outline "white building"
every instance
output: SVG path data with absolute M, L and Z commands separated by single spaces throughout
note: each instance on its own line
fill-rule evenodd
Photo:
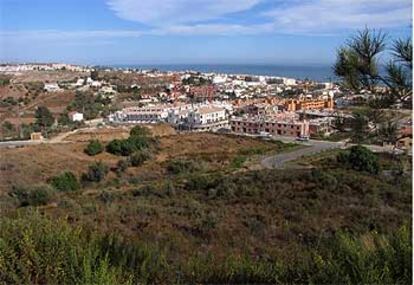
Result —
M 48 92 L 57 92 L 62 91 L 62 90 L 57 83 L 46 83 L 44 86 L 44 90 Z
M 76 112 L 70 112 L 68 115 L 70 120 L 74 122 L 80 122 L 84 120 L 84 116 L 83 113 L 81 113 L 74 111 Z
M 216 130 L 222 128 L 229 128 L 229 122 L 227 114 L 225 108 L 213 106 L 205 106 L 189 112 L 187 126 L 191 129 L 195 131 L 205 131 Z

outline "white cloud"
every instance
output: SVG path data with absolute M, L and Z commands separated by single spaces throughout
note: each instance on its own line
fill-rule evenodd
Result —
M 214 19 L 218 18 L 227 14 L 248 10 L 257 4 L 262 0 L 108 0 L 108 5 L 119 17 L 124 19 L 143 23 L 154 26 L 163 26 L 167 24 L 181 24 L 193 22 L 197 22 Z
M 332 34 L 339 31 L 359 29 L 367 26 L 373 28 L 382 28 L 408 26 L 411 22 L 411 0 L 291 0 L 287 1 L 273 0 L 273 10 L 252 13 L 251 9 L 260 3 L 272 3 L 268 0 L 107 0 L 108 5 L 121 18 L 146 24 L 152 28 L 144 33 L 149 34 L 210 35 L 227 35 L 273 33 L 295 34 L 299 33 L 306 34 Z M 222 19 L 228 15 L 239 11 L 247 11 L 256 17 L 262 17 L 264 24 L 248 24 L 248 18 L 243 20 L 244 24 L 234 24 L 228 21 L 224 25 Z M 202 23 L 209 19 L 209 24 Z
M 307 32 L 311 31 L 317 33 L 333 32 L 342 30 L 359 29 L 367 26 L 373 28 L 384 28 L 404 26 L 410 25 L 412 17 L 411 14 L 412 7 L 411 0 L 313 0 L 309 1 L 296 2 L 294 5 L 277 8 L 263 14 L 273 20 L 276 31 L 288 33 Z

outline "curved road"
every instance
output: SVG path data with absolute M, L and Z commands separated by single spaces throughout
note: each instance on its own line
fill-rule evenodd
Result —
M 311 140 L 305 143 L 300 143 L 307 147 L 296 150 L 291 152 L 283 153 L 268 157 L 264 158 L 261 162 L 262 166 L 268 169 L 282 168 L 285 163 L 296 160 L 303 156 L 313 155 L 321 152 L 327 150 L 331 149 L 344 148 L 345 146 L 345 142 L 337 142 L 317 141 Z
M 332 149 L 336 149 L 340 148 L 343 149 L 356 145 L 354 144 L 348 144 L 344 141 L 336 142 L 323 141 L 315 140 L 310 140 L 306 142 L 297 142 L 294 138 L 278 137 L 272 138 L 286 143 L 289 142 L 293 142 L 301 144 L 308 147 L 299 149 L 291 152 L 284 153 L 278 154 L 264 158 L 261 162 L 262 167 L 269 169 L 283 168 L 284 164 L 288 162 L 296 160 L 303 156 L 307 156 L 314 155 L 323 151 Z M 400 154 L 404 151 L 376 145 L 362 145 L 365 147 L 376 153 L 384 152 Z

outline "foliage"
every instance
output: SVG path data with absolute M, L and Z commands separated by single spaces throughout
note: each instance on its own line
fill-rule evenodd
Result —
M 379 171 L 379 164 L 378 157 L 368 149 L 360 145 L 352 146 L 349 151 L 340 153 L 337 158 L 339 162 L 355 170 L 361 171 L 365 171 L 376 175 Z
M 11 76 L 3 74 L 1 74 L 0 77 L 0 86 L 5 86 L 10 84 Z
M 3 132 L 4 136 L 11 136 L 15 133 L 16 129 L 14 125 L 9 121 L 4 121 L 1 127 Z
M 107 174 L 108 172 L 108 168 L 105 164 L 100 161 L 92 164 L 88 166 L 88 171 L 82 175 L 82 181 L 87 182 L 99 182 L 103 180 Z
M 378 136 L 382 142 L 387 143 L 394 145 L 395 145 L 399 137 L 398 132 L 398 128 L 396 123 L 391 121 L 387 121 L 386 123 L 382 124 L 378 130 Z
M 233 168 L 237 169 L 241 168 L 247 159 L 245 156 L 244 156 L 238 155 L 240 156 L 236 156 L 231 162 L 230 167 Z
M 62 173 L 62 174 L 51 178 L 49 182 L 56 190 L 63 192 L 71 192 L 76 191 L 80 189 L 80 185 L 78 180 L 75 175 L 71 172 L 67 171 Z
M 92 92 L 83 92 L 77 91 L 74 99 L 68 107 L 68 111 L 77 111 L 83 113 L 86 120 L 96 119 L 104 109 L 104 107 L 110 104 L 110 100 L 106 99 L 99 95 L 95 96 Z
M 84 152 L 90 156 L 94 156 L 103 152 L 104 148 L 104 147 L 100 142 L 99 140 L 95 139 L 94 140 L 90 140 L 88 144 L 84 150 Z
M 36 109 L 35 114 L 36 121 L 35 124 L 41 128 L 47 128 L 52 126 L 54 122 L 54 118 L 52 114 L 48 108 L 44 106 L 40 106 Z
M 227 256 L 223 261 L 213 254 L 194 254 L 188 259 L 181 259 L 169 264 L 166 251 L 155 245 L 143 244 L 124 240 L 117 235 L 104 235 L 71 226 L 64 220 L 57 222 L 33 212 L 29 212 L 13 218 L 1 217 L 0 222 L 1 229 L 0 236 L 0 282 L 7 284 L 164 284 L 168 283 L 191 284 L 284 284 L 292 283 L 309 284 L 410 284 L 412 276 L 412 250 L 410 230 L 404 225 L 393 235 L 382 235 L 375 232 L 368 232 L 363 235 L 356 236 L 340 231 L 330 238 L 323 238 L 318 242 L 318 246 L 310 246 L 289 261 L 278 259 L 258 257 L 254 258 L 245 254 Z M 210 214 L 200 223 L 208 231 L 215 228 L 215 219 Z
M 130 162 L 128 160 L 124 159 L 120 159 L 117 163 L 117 165 L 115 171 L 119 174 L 127 170 L 130 165 Z
M 117 155 L 124 156 L 128 156 L 136 152 L 140 151 L 149 147 L 150 143 L 150 139 L 143 137 L 130 137 L 127 139 L 121 140 L 117 139 L 110 141 L 106 147 L 106 151 L 112 154 Z
M 99 240 L 95 235 L 89 235 L 83 230 L 71 227 L 63 220 L 58 222 L 44 218 L 39 213 L 29 213 L 13 218 L 2 218 L 0 222 L 0 271 L 0 283 L 5 284 L 131 284 L 130 275 L 122 274 L 120 269 L 111 265 L 106 255 L 105 250 L 100 247 Z
M 389 104 L 398 100 L 405 100 L 409 98 L 412 100 L 412 44 L 411 39 L 398 39 L 393 42 L 391 48 L 388 47 L 393 58 L 386 64 L 385 71 L 385 76 L 379 72 L 378 61 L 383 52 L 387 50 L 387 38 L 385 34 L 366 28 L 358 33 L 348 41 L 345 46 L 340 48 L 337 53 L 337 60 L 334 66 L 335 74 L 341 78 L 343 86 L 353 91 L 358 92 L 364 89 L 374 92 L 379 83 L 386 85 L 390 91 L 388 96 L 392 100 L 388 100 Z
M 20 206 L 40 206 L 48 204 L 52 200 L 54 196 L 54 192 L 52 188 L 48 185 L 37 185 L 35 186 L 31 186 L 23 187 L 19 186 L 14 188 L 10 193 L 10 195 L 16 198 L 20 202 Z
M 143 151 L 138 151 L 129 156 L 129 160 L 130 164 L 134 167 L 137 167 L 143 164 L 143 163 L 151 158 L 151 154 L 150 152 L 146 150 L 141 150 Z
M 149 137 L 151 134 L 150 130 L 148 128 L 140 126 L 136 126 L 132 128 L 130 132 L 130 136 L 135 137 Z
M 149 137 L 150 132 L 145 128 L 137 126 L 131 130 L 129 138 L 121 140 L 117 139 L 111 141 L 106 147 L 106 151 L 112 154 L 117 155 L 124 156 L 128 156 L 136 152 L 138 152 L 151 147 L 151 145 L 154 145 L 156 141 L 153 138 Z
M 174 160 L 169 160 L 167 163 L 167 170 L 172 174 L 182 174 L 189 173 L 197 171 L 201 169 L 201 165 L 195 161 L 191 160 L 177 159 L 172 159 Z

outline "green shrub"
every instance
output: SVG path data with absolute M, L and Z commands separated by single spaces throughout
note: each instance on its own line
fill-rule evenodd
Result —
M 337 161 L 345 165 L 346 166 L 358 171 L 365 171 L 369 173 L 376 174 L 379 172 L 380 168 L 378 157 L 371 151 L 365 147 L 359 145 L 355 145 L 357 146 L 352 146 L 349 150 L 345 152 L 341 152 L 337 157 Z
M 15 218 L 1 218 L 0 223 L 0 284 L 7 284 L 132 284 L 131 275 L 121 271 L 119 267 L 112 265 L 103 246 L 100 246 L 99 237 L 95 234 L 88 235 L 84 230 L 73 228 L 63 220 L 59 221 L 48 219 L 35 212 L 30 212 Z
M 63 192 L 69 192 L 76 191 L 80 189 L 80 185 L 77 178 L 76 177 L 72 172 L 68 171 L 67 171 L 58 176 L 52 177 L 50 180 L 50 184 L 57 190 Z
M 48 185 L 38 185 L 31 187 L 17 187 L 12 190 L 10 194 L 18 199 L 20 206 L 39 206 L 46 205 L 51 202 L 54 196 L 54 192 L 52 188 Z
M 89 144 L 88 144 L 84 150 L 84 152 L 90 156 L 94 156 L 103 152 L 104 148 L 104 147 L 100 142 L 99 140 L 90 140 Z
M 246 157 L 244 156 L 236 156 L 231 162 L 230 167 L 233 168 L 238 169 L 242 167 L 246 160 Z
M 151 154 L 148 151 L 144 150 L 142 151 L 138 151 L 134 153 L 129 157 L 129 161 L 130 163 L 133 167 L 137 167 L 141 165 L 146 161 L 151 158 Z
M 107 174 L 108 172 L 108 167 L 104 164 L 101 162 L 94 162 L 96 163 L 90 165 L 87 172 L 82 175 L 82 181 L 85 182 L 99 182 L 103 180 Z
M 145 127 L 140 126 L 136 126 L 131 129 L 130 134 L 131 137 L 147 137 L 151 135 L 151 133 L 149 129 Z
M 167 162 L 167 170 L 172 174 L 178 174 L 189 173 L 197 171 L 201 169 L 201 165 L 193 160 L 175 159 Z
M 135 152 L 142 150 L 149 147 L 150 145 L 150 139 L 145 137 L 129 137 L 128 139 L 120 140 L 116 139 L 110 142 L 106 147 L 106 151 L 109 153 L 120 156 L 128 156 L 134 153 Z

